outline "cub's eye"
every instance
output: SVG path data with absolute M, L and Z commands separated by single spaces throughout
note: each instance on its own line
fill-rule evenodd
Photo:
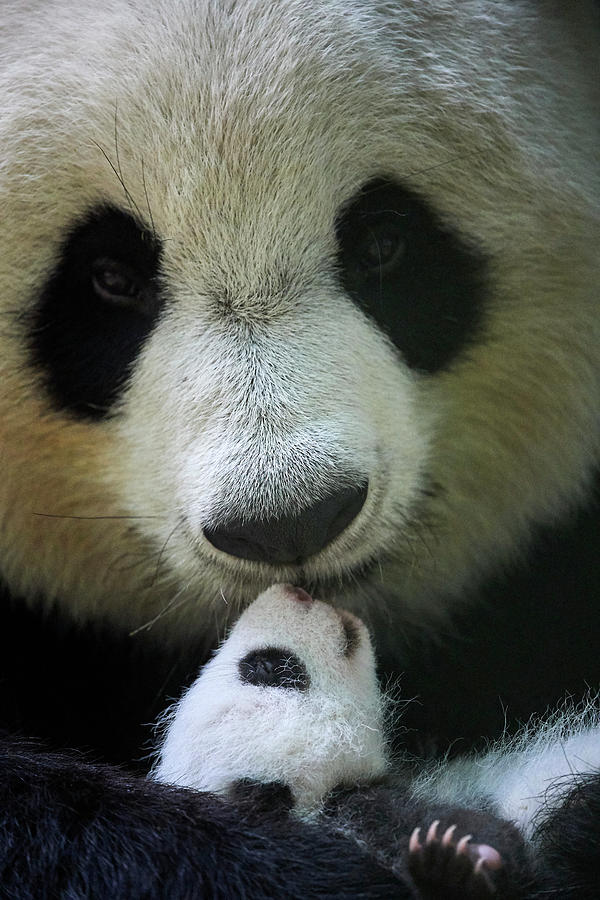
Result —
M 397 224 L 386 220 L 369 222 L 370 217 L 365 216 L 364 233 L 358 238 L 356 248 L 358 265 L 366 275 L 391 273 L 401 262 L 405 254 L 406 244 L 404 236 Z
M 103 300 L 116 305 L 138 308 L 144 310 L 146 298 L 142 283 L 133 270 L 127 265 L 116 260 L 107 258 L 101 258 L 94 261 L 92 265 L 92 282 L 95 293 Z

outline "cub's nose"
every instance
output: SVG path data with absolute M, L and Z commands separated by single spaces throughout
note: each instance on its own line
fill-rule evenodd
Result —
M 292 515 L 262 520 L 231 519 L 218 526 L 204 528 L 204 535 L 215 548 L 235 557 L 274 564 L 289 563 L 300 564 L 307 558 L 317 553 L 343 531 L 358 514 L 363 506 L 368 492 L 368 482 L 363 482 L 357 487 L 346 488 L 317 502 L 312 506 Z

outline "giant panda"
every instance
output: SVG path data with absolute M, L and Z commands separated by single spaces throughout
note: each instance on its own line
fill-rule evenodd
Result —
M 217 800 L 193 800 L 110 767 L 122 762 L 143 771 L 150 721 L 261 589 L 286 580 L 362 616 L 374 634 L 382 678 L 401 673 L 408 740 L 418 752 L 458 753 L 598 684 L 598 310 L 598 9 L 593 0 L 469 0 L 465 3 L 357 0 L 81 0 L 7 0 L 1 8 L 0 429 L 1 711 L 6 731 L 42 744 L 8 742 L 2 777 L 3 865 L 23 896 L 144 893 L 228 891 L 219 878 L 242 876 L 250 894 L 349 894 L 360 884 L 390 896 L 385 873 L 370 871 L 370 860 L 299 823 L 274 844 L 268 822 L 248 828 Z M 571 823 L 583 804 L 571 804 L 562 831 L 573 835 L 573 884 L 589 856 L 589 841 Z M 70 747 L 92 756 L 59 755 Z

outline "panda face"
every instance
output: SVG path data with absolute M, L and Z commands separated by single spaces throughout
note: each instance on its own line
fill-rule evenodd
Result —
M 589 38 L 576 22 L 569 36 L 525 5 L 481 0 L 482 14 L 403 3 L 395 11 L 352 2 L 211 3 L 112 3 L 103 10 L 85 0 L 75 23 L 68 4 L 9 14 L 9 43 L 2 50 L 14 99 L 0 126 L 8 160 L 4 176 L 1 393 L 3 482 L 0 551 L 3 576 L 15 590 L 59 598 L 77 616 L 105 615 L 122 627 L 165 626 L 174 637 L 226 617 L 275 580 L 302 583 L 364 615 L 383 610 L 426 623 L 525 539 L 534 523 L 554 517 L 583 489 L 597 458 L 598 325 L 592 301 L 598 280 L 593 101 L 585 69 Z M 527 93 L 514 80 L 514 71 L 527 71 Z M 485 46 L 503 49 L 490 61 Z
M 163 720 L 164 735 L 152 775 L 158 780 L 202 790 L 227 792 L 235 782 L 245 778 L 264 783 L 278 781 L 290 787 L 299 813 L 313 811 L 333 786 L 371 779 L 384 773 L 386 766 L 382 700 L 375 675 L 375 663 L 369 635 L 362 621 L 348 613 L 311 598 L 305 591 L 286 584 L 269 588 L 246 609 L 213 659 L 204 667 L 196 681 Z

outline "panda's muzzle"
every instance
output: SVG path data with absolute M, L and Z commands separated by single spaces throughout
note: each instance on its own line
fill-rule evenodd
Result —
M 313 505 L 294 514 L 260 520 L 231 519 L 215 527 L 206 527 L 203 532 L 207 540 L 216 548 L 232 556 L 272 564 L 302 564 L 307 558 L 316 554 L 332 541 L 349 525 L 362 509 L 368 493 L 368 482 L 362 482 L 359 486 L 346 488 L 319 500 Z

